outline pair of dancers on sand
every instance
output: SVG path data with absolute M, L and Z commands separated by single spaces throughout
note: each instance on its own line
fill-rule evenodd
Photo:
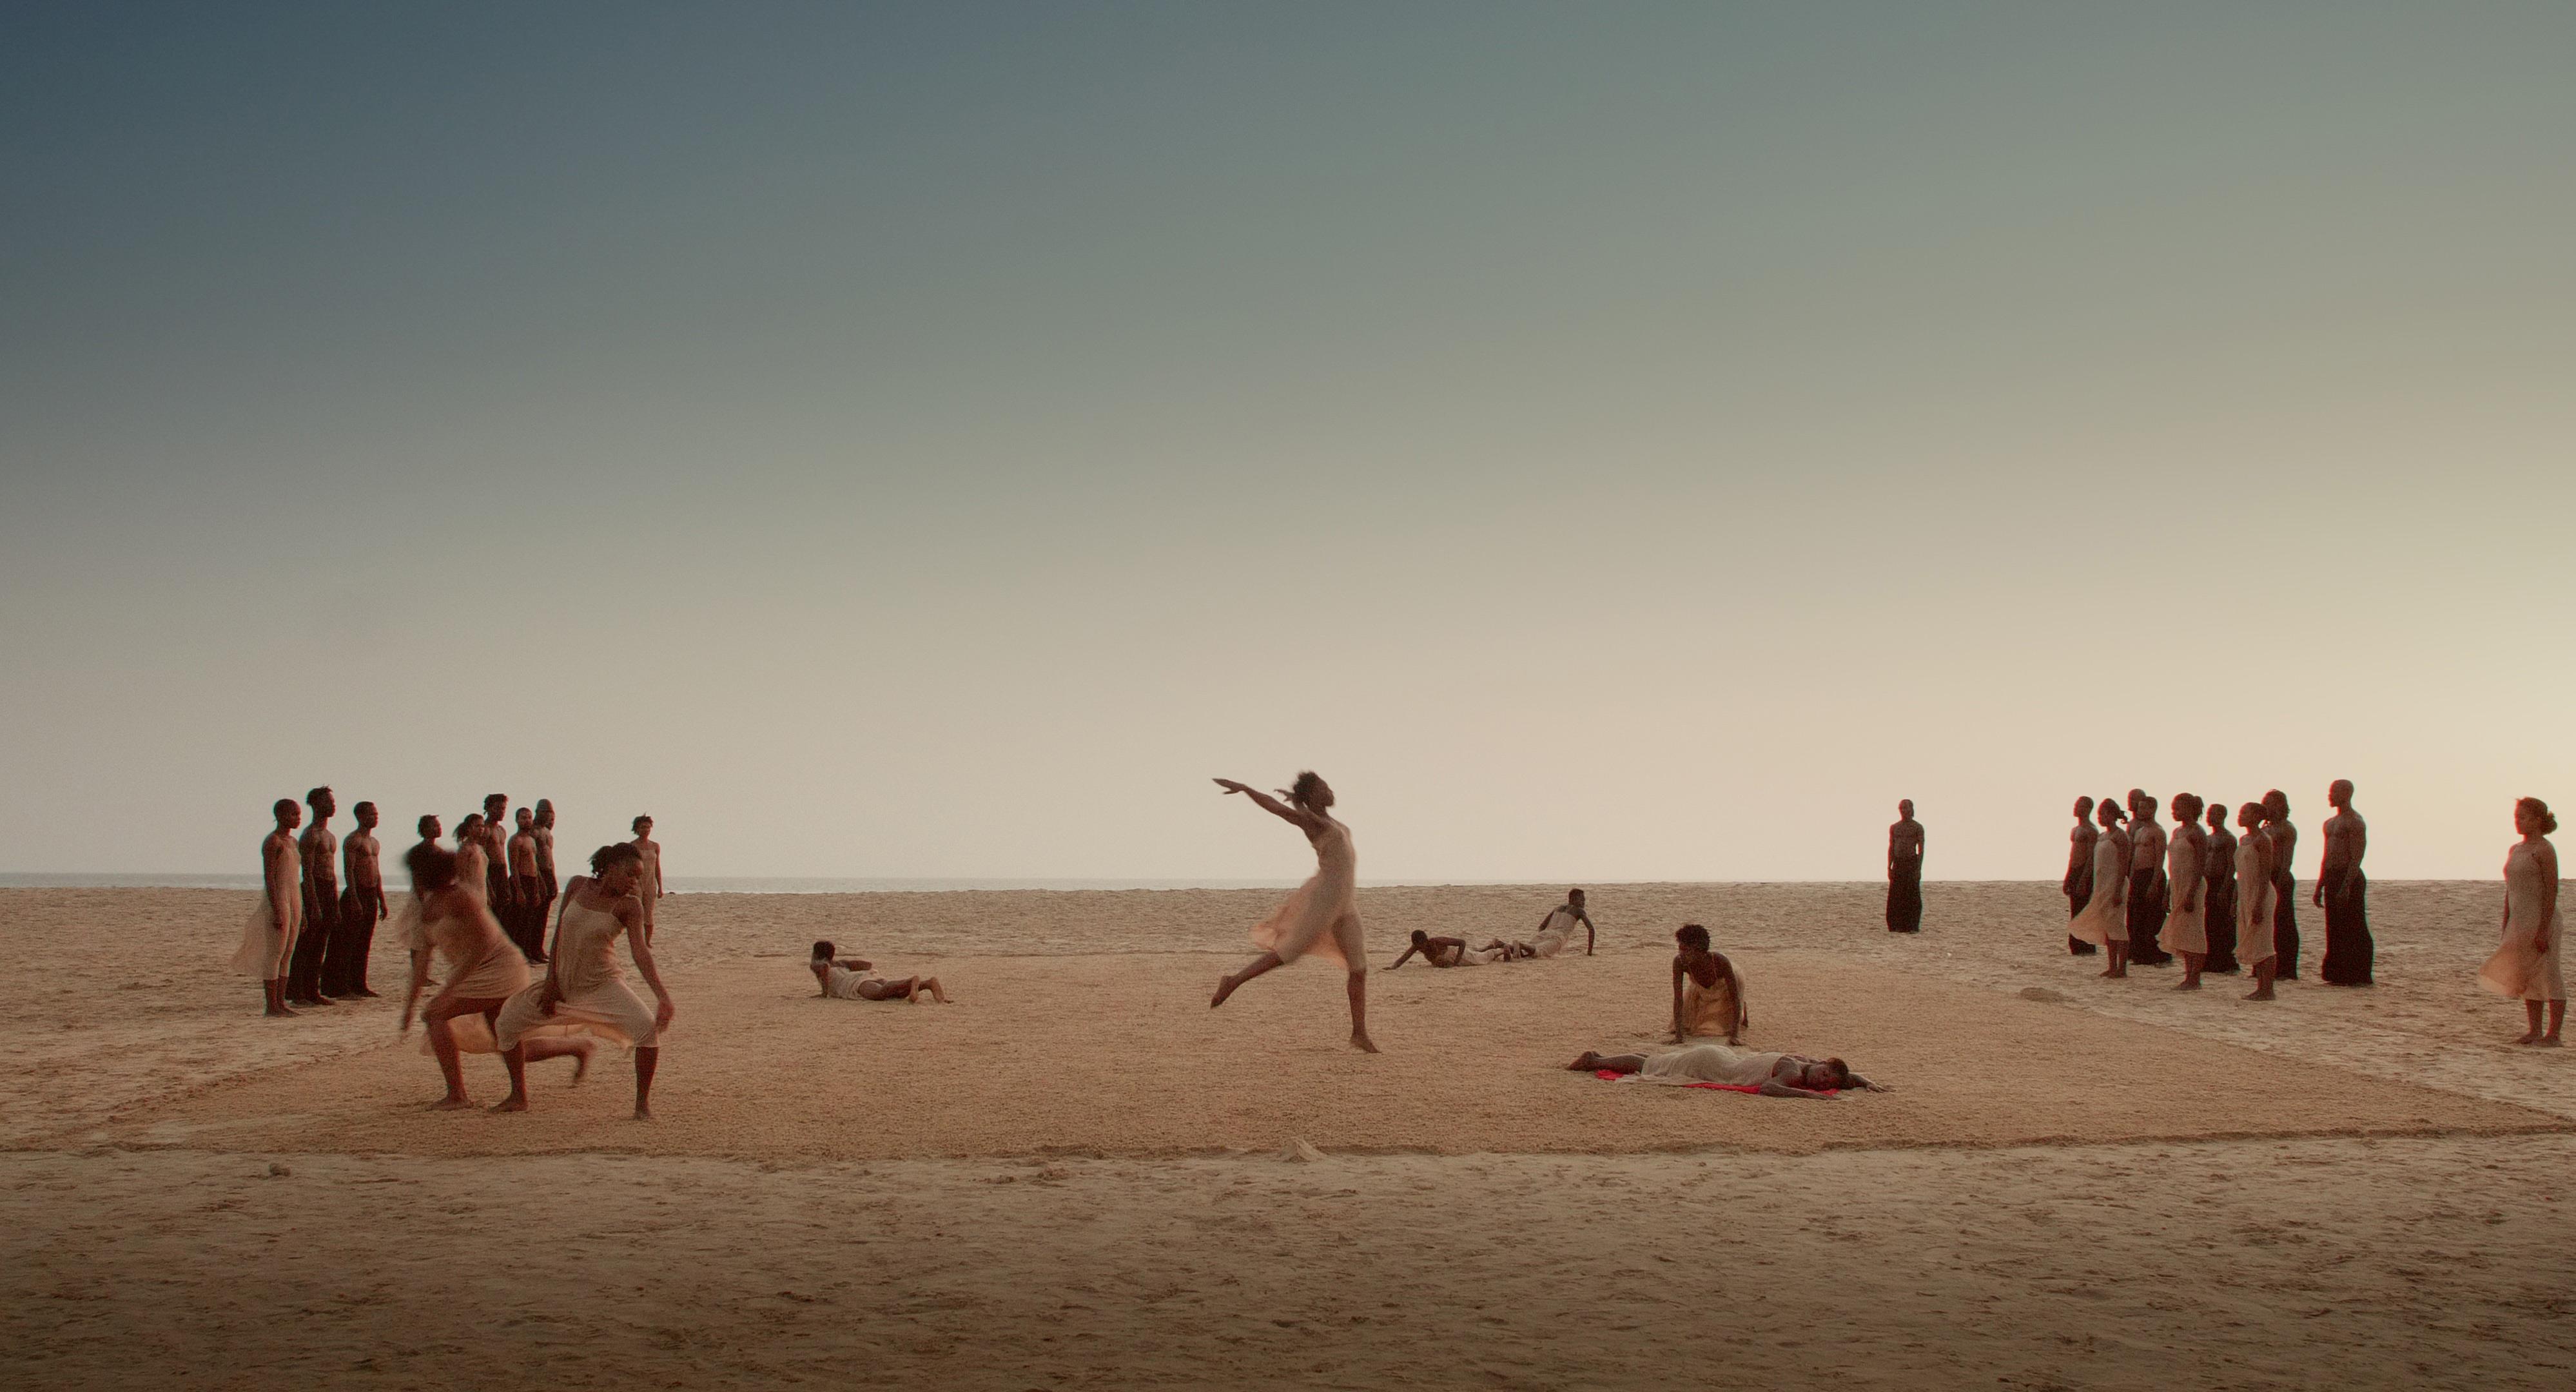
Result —
M 1545 914 L 1530 941 L 1491 939 L 1481 947 L 1471 947 L 1464 938 L 1428 935 L 1424 930 L 1413 930 L 1408 948 L 1387 968 L 1394 971 L 1417 954 L 1434 967 L 1447 968 L 1556 957 L 1570 950 L 1575 929 L 1579 926 L 1584 934 L 1584 956 L 1593 955 L 1597 933 L 1588 915 L 1585 891 L 1578 887 L 1569 890 L 1566 901 Z
M 531 983 L 528 959 L 506 935 L 482 894 L 468 888 L 467 859 L 426 840 L 407 854 L 415 894 L 411 981 L 399 1030 L 408 1034 L 435 952 L 447 967 L 442 987 L 420 1014 L 446 1083 L 446 1095 L 432 1107 L 453 1110 L 471 1106 L 462 1074 L 462 1052 L 498 1052 L 509 1075 L 510 1093 L 493 1111 L 526 1110 L 525 1064 L 559 1056 L 576 1059 L 576 1083 L 584 1076 L 601 1037 L 631 1045 L 634 1051 L 635 1118 L 650 1119 L 650 1090 L 658 1062 L 659 1033 L 675 1018 L 675 1003 L 661 978 L 649 946 L 647 909 L 637 890 L 644 874 L 643 855 L 631 842 L 603 846 L 591 858 L 592 873 L 564 885 L 544 977 Z M 628 986 L 612 955 L 619 936 L 659 1004 L 649 1010 Z

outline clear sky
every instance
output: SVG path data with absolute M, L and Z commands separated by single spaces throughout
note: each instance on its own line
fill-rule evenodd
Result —
M 2494 875 L 2519 793 L 2576 806 L 2567 567 L 2576 482 L 2576 6 L 2336 4 L 1844 5 L 8 6 L 0 39 L 0 870 L 252 871 L 269 801 L 313 785 L 454 821 L 486 790 L 555 798 L 578 845 L 653 811 L 678 875 L 1294 877 L 1309 863 L 1298 838 L 1205 781 L 1327 774 L 1373 879 L 1798 879 L 1872 876 L 1897 797 L 1920 803 L 1936 878 L 2053 878 L 2075 793 L 2288 790 L 2311 829 L 2330 778 L 2358 779 L 2382 877 Z

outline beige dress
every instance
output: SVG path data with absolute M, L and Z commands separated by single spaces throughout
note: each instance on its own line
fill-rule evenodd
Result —
M 2171 903 L 2164 927 L 2158 935 L 2159 945 L 2167 952 L 2205 955 L 2209 950 L 2206 929 L 2207 891 L 2204 872 L 2206 844 L 2196 825 L 2177 827 L 2168 845 L 2167 864 Z M 2194 905 L 2187 911 L 2179 907 L 2187 896 Z
M 1683 1032 L 1687 1038 L 1702 1036 L 1731 1039 L 1740 1034 L 1749 1022 L 1739 976 L 1721 980 L 1715 987 L 1702 987 L 1694 977 L 1684 976 L 1682 990 Z
M 2125 892 L 2128 884 L 2128 854 L 2119 838 L 2104 834 L 2096 839 L 2093 857 L 2094 891 L 2084 910 L 2068 923 L 2071 936 L 2101 946 L 2127 943 Z
M 2531 947 L 2541 928 L 2540 911 L 2546 887 L 2543 862 L 2532 842 L 2517 842 L 2509 851 L 2505 867 L 2507 914 L 2503 943 L 2477 974 L 2480 985 L 2498 994 L 2530 1001 L 2565 1001 L 2567 996 L 2560 964 L 2563 913 L 2554 914 L 2548 924 L 2548 949 L 2537 953 Z
M 2236 852 L 2238 960 L 2247 969 L 2278 956 L 2275 941 L 2275 902 L 2277 894 L 2267 864 L 2267 837 L 2250 834 L 2240 838 Z
M 626 929 L 613 912 L 588 908 L 576 894 L 565 903 L 555 941 L 552 972 L 561 997 L 550 1015 L 541 1010 L 542 985 L 532 985 L 514 996 L 501 1011 L 495 1031 L 500 1046 L 506 1050 L 524 1036 L 554 1029 L 575 1029 L 639 1048 L 658 1047 L 656 1013 L 633 993 L 615 959 L 614 948 Z
M 286 903 L 286 924 L 282 931 L 278 926 L 265 879 L 262 890 L 245 923 L 242 941 L 228 964 L 230 970 L 264 981 L 277 980 L 287 974 L 295 941 L 300 934 L 303 918 L 302 894 L 289 893 Z M 301 855 L 292 838 L 285 841 L 285 883 L 300 884 Z M 269 874 L 265 843 L 263 849 L 263 875 Z
M 1713 1082 L 1752 1087 L 1770 1080 L 1786 1053 L 1746 1051 L 1723 1044 L 1699 1044 L 1649 1056 L 1637 1077 L 1671 1083 Z
M 445 975 L 437 999 L 506 1000 L 525 988 L 529 979 L 529 964 L 486 907 L 482 897 L 469 892 L 465 895 L 469 912 L 420 921 L 414 940 L 434 951 Z M 498 1052 L 484 1015 L 470 1014 L 449 1019 L 449 1031 L 460 1052 L 477 1053 Z M 435 1052 L 426 1038 L 421 1046 L 424 1053 Z M 465 891 L 468 882 L 460 879 L 456 887 Z
M 1352 974 L 1366 971 L 1365 942 L 1355 902 L 1355 853 L 1348 828 L 1329 816 L 1319 813 L 1326 825 L 1324 834 L 1314 842 L 1319 862 L 1317 872 L 1250 932 L 1252 941 L 1289 964 L 1310 953 L 1342 963 Z
M 1581 932 L 1582 922 L 1569 906 L 1561 906 L 1554 910 L 1538 931 L 1531 944 L 1538 958 L 1550 958 L 1559 955 L 1568 949 L 1574 936 Z

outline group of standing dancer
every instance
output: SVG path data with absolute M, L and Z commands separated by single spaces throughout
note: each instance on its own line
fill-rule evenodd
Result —
M 303 803 L 312 811 L 311 825 L 296 835 L 304 820 L 303 808 L 291 797 L 273 803 L 274 827 L 261 843 L 262 899 L 252 913 L 231 967 L 262 981 L 267 1015 L 293 1016 L 297 1007 L 321 1007 L 343 998 L 372 998 L 366 975 L 375 926 L 387 913 L 380 864 L 380 845 L 373 834 L 379 815 L 373 802 L 359 802 L 353 810 L 358 827 L 343 841 L 328 829 L 337 808 L 334 790 L 326 785 L 309 790 Z
M 2300 945 L 2293 860 L 2298 837 L 2286 795 L 2276 788 L 2234 810 L 2241 836 L 2228 830 L 2229 808 L 2187 792 L 2174 795 L 2172 832 L 2158 820 L 2159 799 L 2133 788 L 2124 800 L 2079 798 L 2063 887 L 2069 906 L 2069 952 L 2110 954 L 2104 977 L 2126 978 L 2128 965 L 2164 966 L 2181 957 L 2186 973 L 2175 989 L 2200 990 L 2204 974 L 2249 971 L 2258 983 L 2248 999 L 2274 1000 L 2274 981 L 2298 977 Z M 2327 793 L 2335 812 L 2323 828 L 2324 844 L 2311 902 L 2325 911 L 2327 942 L 2320 974 L 2329 986 L 2372 985 L 2375 948 L 2366 920 L 2366 822 L 2352 805 L 2354 784 L 2337 779 Z

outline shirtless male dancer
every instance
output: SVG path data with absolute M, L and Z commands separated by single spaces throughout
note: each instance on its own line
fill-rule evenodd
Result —
M 2290 806 L 2285 793 L 2275 788 L 2266 792 L 2262 802 L 2265 818 L 2262 830 L 2270 843 L 2271 884 L 2273 889 L 2274 949 L 2277 958 L 2275 980 L 2297 979 L 2300 938 L 2297 926 L 2294 857 L 2299 832 L 2289 821 Z
M 1575 924 L 1580 923 L 1586 938 L 1585 956 L 1593 955 L 1597 930 L 1588 916 L 1585 890 L 1578 887 L 1569 889 L 1565 902 L 1545 914 L 1531 944 L 1514 944 L 1517 956 L 1555 957 L 1569 947 Z
M 344 880 L 338 936 L 326 952 L 323 973 L 324 993 L 373 998 L 378 994 L 369 989 L 366 980 L 375 924 L 387 916 L 380 866 L 380 845 L 373 833 L 379 822 L 379 811 L 372 801 L 361 801 L 352 808 L 358 826 L 342 843 Z
M 2096 800 L 2089 796 L 2081 796 L 2073 805 L 2075 826 L 2070 835 L 2070 849 L 2067 869 L 2060 886 L 2068 902 L 2069 920 L 2081 914 L 2094 892 L 2092 863 L 2098 832 L 2091 821 Z M 2067 940 L 2070 955 L 2091 955 L 2097 952 L 2097 946 L 2069 933 Z
M 1412 930 L 1408 947 L 1386 969 L 1393 971 L 1418 954 L 1434 968 L 1451 968 L 1468 965 L 1480 965 L 1513 960 L 1516 955 L 1515 946 L 1493 938 L 1482 948 L 1471 948 L 1463 938 L 1428 935 L 1423 929 Z
M 542 898 L 536 917 L 539 921 L 541 937 L 548 910 L 558 894 L 559 888 L 554 859 L 554 838 L 555 812 L 550 800 L 542 798 L 536 803 L 535 816 L 538 872 L 541 882 Z
M 642 873 L 638 883 L 637 892 L 642 904 L 645 942 L 650 943 L 656 923 L 658 900 L 665 894 L 661 848 L 650 836 L 655 822 L 649 814 L 635 817 L 630 825 L 635 834 L 633 843 L 642 855 Z
M 1889 886 L 1885 914 L 1888 931 L 1913 934 L 1920 931 L 1922 914 L 1921 880 L 1925 843 L 1924 827 L 1914 819 L 1914 806 L 1909 798 L 1898 803 L 1899 819 L 1889 827 L 1887 861 Z
M 294 1006 L 319 1006 L 331 1003 L 322 993 L 323 957 L 338 920 L 339 890 L 337 864 L 338 841 L 326 824 L 337 808 L 333 791 L 326 786 L 309 790 L 304 802 L 312 809 L 312 820 L 297 844 L 301 858 L 303 920 L 287 982 L 287 1002 Z
M 2157 819 L 2159 800 L 2139 789 L 2131 789 L 2126 800 L 2133 819 L 2128 833 L 2131 849 L 2131 884 L 2127 907 L 2127 930 L 2130 936 L 2129 959 L 2132 965 L 2167 965 L 2174 957 L 2157 943 L 2170 903 L 2166 864 L 2168 835 Z
M 2350 780 L 2338 779 L 2331 785 L 2327 799 L 2336 812 L 2322 827 L 2323 847 L 2319 873 L 2312 903 L 2325 912 L 2326 946 L 2319 974 L 2328 985 L 2371 986 L 2375 948 L 2366 919 L 2366 878 L 2361 867 L 2367 840 L 2366 823 L 2351 805 L 2355 787 Z
M 508 800 L 505 794 L 493 793 L 484 798 L 478 842 L 485 855 L 486 897 L 488 906 L 496 919 L 507 929 L 515 923 L 516 906 L 507 855 L 508 823 L 506 819 Z
M 2221 798 L 2207 808 L 2205 841 L 2207 849 L 2204 915 L 2209 946 L 2204 973 L 2234 974 L 2242 969 L 2237 956 L 2236 893 L 2236 838 L 2227 828 L 2231 807 Z
M 538 871 L 538 843 L 534 827 L 534 810 L 523 806 L 516 812 L 516 830 L 507 843 L 508 862 L 513 886 L 514 915 L 507 923 L 512 939 L 533 964 L 546 962 L 544 938 L 545 929 L 543 883 Z

